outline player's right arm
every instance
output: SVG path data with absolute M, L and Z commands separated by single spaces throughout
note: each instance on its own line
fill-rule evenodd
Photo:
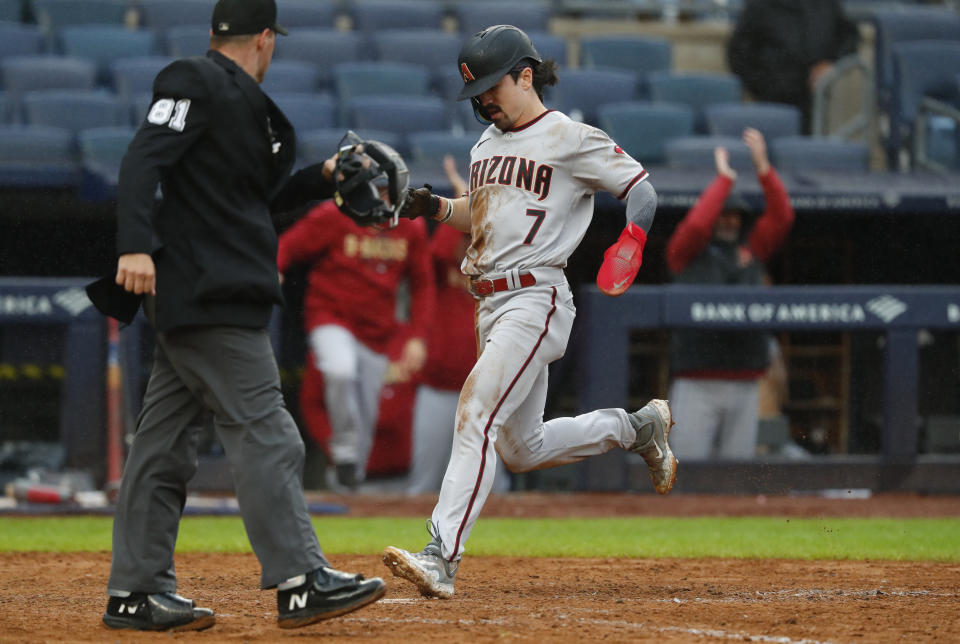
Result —
M 445 223 L 462 232 L 471 232 L 471 219 L 468 196 L 451 199 L 434 195 L 431 186 L 426 185 L 422 187 L 408 192 L 398 212 L 398 216 L 410 219 L 421 217 L 429 217 L 441 223 Z

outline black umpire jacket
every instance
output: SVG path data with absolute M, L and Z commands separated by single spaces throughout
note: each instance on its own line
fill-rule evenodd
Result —
M 221 53 L 211 50 L 206 56 L 177 60 L 159 73 L 154 82 L 152 107 L 123 158 L 119 179 L 117 254 L 148 253 L 153 256 L 157 272 L 154 326 L 158 332 L 189 325 L 228 325 L 266 327 L 274 304 L 282 303 L 276 260 L 277 236 L 270 214 L 287 211 L 309 201 L 329 197 L 333 186 L 322 176 L 322 163 L 307 167 L 291 177 L 289 173 L 295 158 L 295 136 L 291 124 L 250 75 Z M 163 195 L 158 206 L 155 198 L 158 182 Z

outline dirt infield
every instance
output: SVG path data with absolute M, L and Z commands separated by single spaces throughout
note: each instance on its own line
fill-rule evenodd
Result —
M 388 578 L 389 592 L 383 601 L 348 616 L 295 631 L 276 629 L 275 593 L 256 590 L 259 567 L 251 554 L 198 554 L 177 556 L 181 593 L 217 610 L 219 623 L 207 632 L 170 635 L 108 631 L 99 621 L 105 602 L 103 591 L 109 564 L 109 553 L 11 553 L 0 555 L 0 642 L 163 641 L 189 639 L 206 642 L 273 641 L 307 637 L 332 641 L 417 641 L 469 642 L 499 640 L 542 641 L 647 641 L 670 642 L 738 640 L 782 643 L 827 642 L 960 641 L 960 564 L 706 559 L 533 559 L 466 557 L 457 579 L 457 597 L 448 601 L 421 599 L 411 585 Z M 491 499 L 484 516 L 749 515 L 822 517 L 835 516 L 960 516 L 960 500 L 940 497 L 876 497 L 864 500 L 835 500 L 814 498 L 674 497 L 673 504 L 652 496 L 592 495 L 555 497 L 523 494 Z M 350 506 L 350 516 L 391 515 L 427 516 L 432 499 L 327 499 Z M 389 574 L 375 556 L 333 556 L 334 566 L 371 575 Z

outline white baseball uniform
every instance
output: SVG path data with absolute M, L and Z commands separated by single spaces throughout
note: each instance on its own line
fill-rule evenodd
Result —
M 564 355 L 575 314 L 572 293 L 563 271 L 568 258 L 580 243 L 592 218 L 594 193 L 603 189 L 623 199 L 632 187 L 647 177 L 646 171 L 599 129 L 572 120 L 557 111 L 548 111 L 535 120 L 505 133 L 490 125 L 472 149 L 468 188 L 473 240 L 461 267 L 478 288 L 490 279 L 507 288 L 477 300 L 477 330 L 480 355 L 459 397 L 454 443 L 438 501 L 431 518 L 440 531 L 444 558 L 457 561 L 494 481 L 496 451 L 510 470 L 519 472 L 575 462 L 618 446 L 627 449 L 637 438 L 624 409 L 602 409 L 575 417 L 543 421 L 549 364 Z

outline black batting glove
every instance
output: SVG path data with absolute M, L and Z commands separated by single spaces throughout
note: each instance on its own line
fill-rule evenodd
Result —
M 440 198 L 432 193 L 432 186 L 425 183 L 423 187 L 408 191 L 402 204 L 397 214 L 401 217 L 413 220 L 419 217 L 434 217 L 439 212 L 440 206 Z

